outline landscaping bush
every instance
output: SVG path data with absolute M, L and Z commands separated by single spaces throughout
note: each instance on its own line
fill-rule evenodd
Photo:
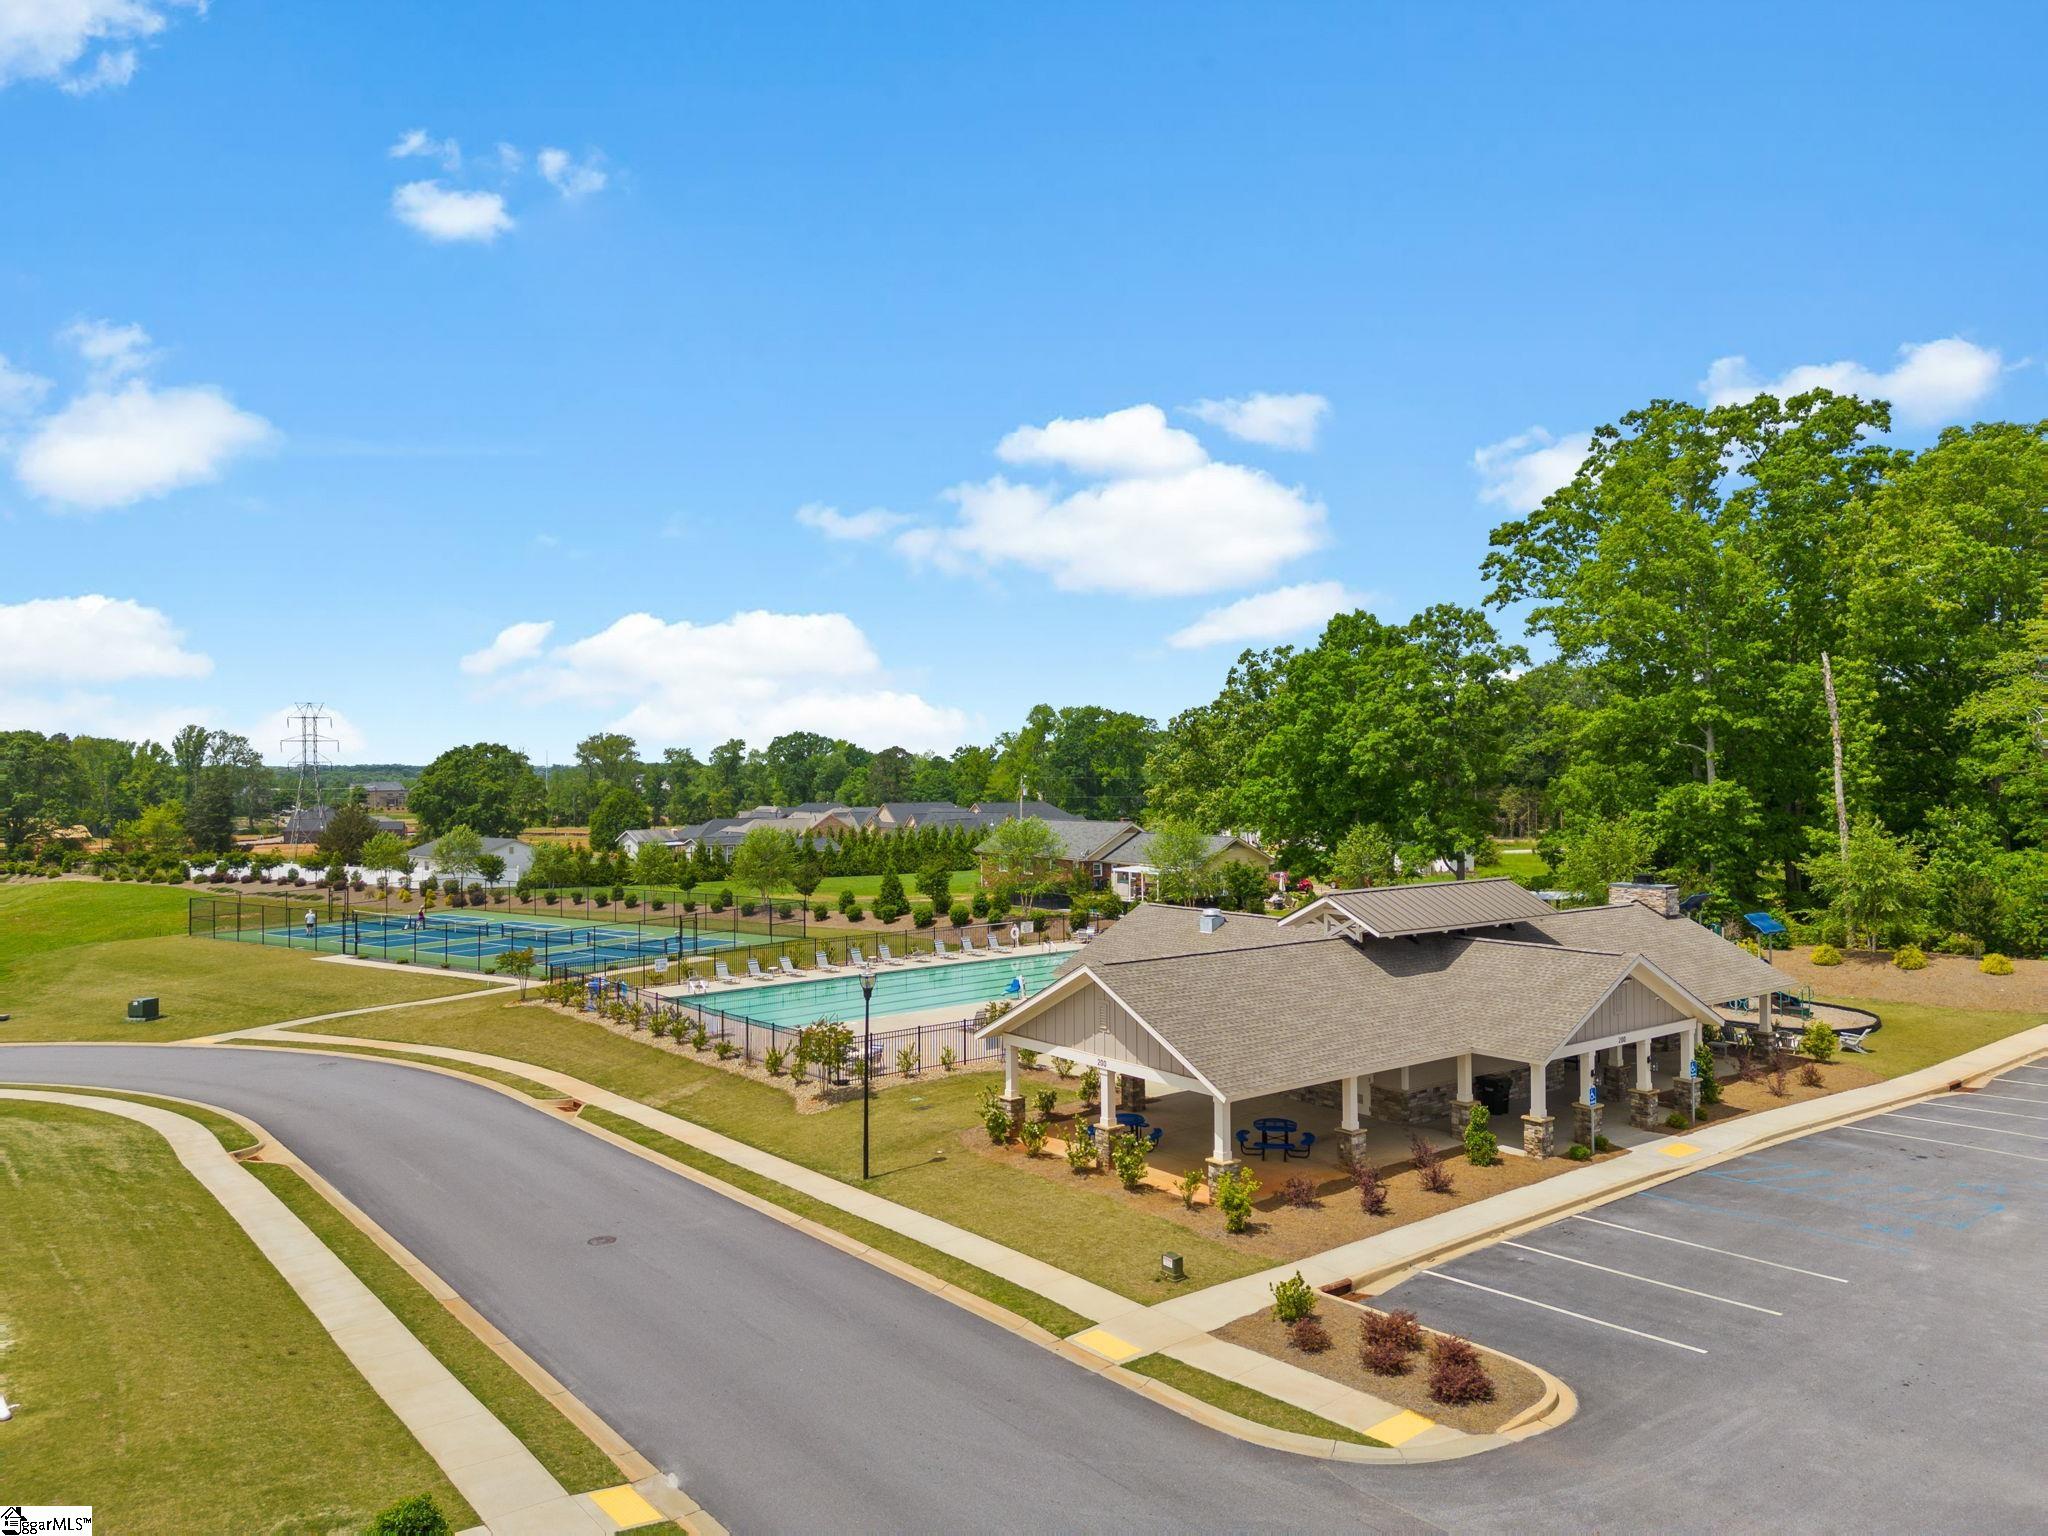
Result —
M 899 1074 L 906 1077 L 915 1075 L 918 1067 L 918 1053 L 915 1044 L 905 1044 L 896 1054 L 896 1065 Z
M 1299 1319 L 1289 1329 L 1290 1341 L 1293 1347 L 1305 1353 L 1320 1353 L 1330 1348 L 1332 1342 L 1329 1333 L 1322 1323 L 1312 1316 Z
M 830 905 L 823 901 L 817 901 L 812 906 L 811 911 L 813 919 L 823 921 L 829 918 L 831 911 Z
M 1572 1143 L 1565 1150 L 1565 1156 L 1571 1160 L 1580 1161 L 1589 1161 L 1593 1155 L 1592 1150 L 1583 1144 Z
M 1239 1168 L 1226 1171 L 1217 1181 L 1216 1198 L 1225 1220 L 1226 1232 L 1243 1233 L 1248 1229 L 1254 1200 L 1260 1186 L 1257 1178 L 1248 1168 Z
M 912 910 L 912 917 L 914 928 L 925 929 L 932 927 L 934 923 L 934 913 L 932 907 L 927 904 L 918 904 Z
M 840 891 L 837 902 L 838 908 L 842 913 L 851 911 L 857 904 L 857 898 L 849 887 Z
M 1768 1091 L 1775 1097 L 1784 1098 L 1789 1096 L 1788 1070 L 1782 1065 L 1774 1064 L 1768 1075 L 1767 1082 Z
M 1065 1156 L 1071 1170 L 1077 1174 L 1092 1171 L 1096 1165 L 1096 1155 L 1092 1139 L 1087 1135 L 1085 1126 L 1076 1125 L 1066 1140 Z
M 978 890 L 972 898 L 971 908 L 974 918 L 978 920 L 985 920 L 989 914 L 990 902 L 987 892 Z
M 1455 1186 L 1454 1176 L 1444 1163 L 1441 1154 L 1419 1133 L 1411 1133 L 1411 1156 L 1424 1189 L 1433 1193 L 1452 1193 Z
M 722 888 L 713 894 L 710 904 L 710 909 L 713 913 L 726 911 L 732 904 L 733 900 L 732 893 L 727 889 Z
M 1830 943 L 1822 943 L 1815 946 L 1810 958 L 1811 963 L 1816 966 L 1827 967 L 1838 966 L 1843 963 L 1843 957 L 1839 948 Z
M 750 918 L 756 915 L 759 910 L 759 905 L 754 900 L 742 901 L 739 911 L 741 916 Z
M 2015 967 L 2012 960 L 2004 954 L 1993 952 L 1987 952 L 1980 961 L 1978 967 L 1981 974 L 1995 976 L 2009 976 L 2014 974 Z
M 1204 1169 L 1198 1167 L 1189 1169 L 1181 1178 L 1178 1189 L 1185 1210 L 1193 1211 L 1197 1195 L 1203 1188 L 1206 1181 Z
M 1039 1060 L 1040 1052 L 1027 1048 L 1019 1048 L 1017 1055 L 1018 1064 L 1021 1069 L 1030 1070 L 1035 1069 Z M 1006 1007 L 1003 1011 L 1008 1011 Z
M 1363 1337 L 1385 1341 L 1406 1353 L 1418 1352 L 1424 1347 L 1425 1337 L 1416 1314 L 1412 1310 L 1395 1309 L 1387 1312 L 1368 1312 L 1362 1322 Z
M 1926 955 L 1918 946 L 1909 944 L 1901 946 L 1894 952 L 1891 963 L 1895 968 L 1910 972 L 1926 968 L 1928 961 Z
M 738 1048 L 731 1040 L 722 1038 L 714 1043 L 714 1055 L 720 1060 L 728 1060 L 737 1053 Z
M 948 1045 L 941 1048 L 939 1060 L 943 1072 L 949 1073 L 953 1071 L 957 1063 L 957 1054 L 952 1046 Z
M 855 923 L 863 922 L 866 915 L 860 905 L 856 902 L 842 913 L 847 921 Z
M 1389 1208 L 1387 1185 L 1376 1170 L 1362 1163 L 1353 1167 L 1353 1181 L 1358 1193 L 1362 1213 L 1371 1216 L 1379 1216 L 1387 1214 Z
M 1035 1111 L 1040 1121 L 1050 1121 L 1055 1111 L 1057 1100 L 1057 1089 L 1050 1086 L 1033 1088 L 1028 1096 L 1031 1108 Z
M 1026 1121 L 1019 1129 L 1019 1137 L 1028 1156 L 1036 1157 L 1041 1155 L 1048 1137 L 1048 1125 L 1042 1121 Z
M 1000 1145 L 1008 1139 L 1011 1128 L 1010 1116 L 998 1104 L 990 1103 L 984 1112 L 982 1122 L 992 1144 Z
M 1410 1367 L 1410 1352 L 1397 1344 L 1367 1335 L 1362 1337 L 1360 1347 L 1360 1362 L 1368 1371 L 1380 1376 L 1398 1376 L 1406 1374 Z
M 1810 1088 L 1821 1088 L 1824 1084 L 1824 1078 L 1818 1065 L 1809 1062 L 1801 1069 L 1800 1080 L 1803 1085 Z
M 1474 1166 L 1493 1166 L 1499 1162 L 1498 1140 L 1489 1127 L 1490 1114 L 1485 1104 L 1474 1103 L 1463 1137 L 1467 1161 Z
M 1112 1136 L 1110 1146 L 1111 1164 L 1124 1188 L 1135 1189 L 1140 1186 L 1148 1170 L 1148 1145 L 1145 1139 L 1134 1131 L 1120 1130 Z
M 449 1521 L 430 1496 L 421 1494 L 402 1501 L 378 1513 L 364 1529 L 364 1536 L 449 1536 L 451 1529 Z
M 1695 1046 L 1694 1059 L 1701 1103 L 1712 1105 L 1721 1102 L 1721 1092 L 1718 1082 L 1713 1054 L 1707 1043 L 1703 1039 Z
M 1298 1270 L 1293 1276 L 1269 1286 L 1274 1298 L 1273 1315 L 1277 1321 L 1290 1326 L 1296 1322 L 1313 1314 L 1316 1306 L 1316 1294 Z
M 1436 1401 L 1450 1405 L 1492 1401 L 1495 1395 L 1494 1385 L 1477 1350 L 1468 1342 L 1454 1335 L 1436 1338 L 1430 1349 L 1429 1395 Z
M 778 1076 L 782 1074 L 786 1059 L 786 1052 L 782 1047 L 770 1046 L 764 1054 L 764 1066 L 770 1076 Z
M 1800 1052 L 1816 1062 L 1826 1063 L 1832 1061 L 1839 1047 L 1839 1038 L 1833 1029 L 1823 1022 L 1815 1019 L 1802 1034 Z
M 1288 1206 L 1300 1209 L 1316 1208 L 1318 1204 L 1316 1184 L 1314 1180 L 1304 1175 L 1293 1175 L 1282 1184 L 1282 1199 Z
M 1056 1074 L 1062 1079 L 1072 1078 L 1075 1070 L 1075 1064 L 1070 1060 L 1063 1057 L 1056 1057 L 1053 1061 L 1053 1068 Z
M 969 904 L 963 901 L 956 901 L 951 904 L 948 915 L 952 924 L 957 927 L 965 927 L 971 923 L 973 915 Z
M 1690 1122 L 1687 1116 L 1680 1110 L 1673 1110 L 1666 1118 L 1664 1122 L 1669 1129 L 1676 1130 L 1684 1130 L 1689 1128 Z
M 1079 1095 L 1084 1104 L 1099 1104 L 1100 1080 L 1098 1069 L 1090 1067 L 1084 1070 L 1079 1081 Z

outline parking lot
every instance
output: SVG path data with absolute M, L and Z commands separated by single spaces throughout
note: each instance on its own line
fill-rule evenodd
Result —
M 2041 1525 L 2048 1502 L 2048 1300 L 2048 1064 L 2013 1069 L 1978 1092 L 1946 1095 L 1691 1174 L 1419 1273 L 1375 1300 L 1549 1368 L 1578 1392 L 1580 1416 L 1525 1448 L 1551 1466 L 1574 1463 L 1586 1527 L 1936 1530 Z M 1499 1486 L 1462 1514 L 1480 1525 L 1515 1515 L 1516 1492 Z

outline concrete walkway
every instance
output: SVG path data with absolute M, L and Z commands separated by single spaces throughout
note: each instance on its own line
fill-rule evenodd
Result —
M 0 1097 L 84 1108 L 140 1122 L 163 1136 L 182 1165 L 220 1204 L 282 1275 L 348 1358 L 483 1520 L 491 1536 L 607 1536 L 619 1526 L 586 1496 L 571 1496 L 534 1456 L 269 1189 L 238 1165 L 208 1129 L 184 1115 L 127 1100 L 73 1093 L 0 1088 Z

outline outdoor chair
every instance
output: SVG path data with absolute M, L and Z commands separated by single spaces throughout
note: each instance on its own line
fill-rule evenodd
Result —
M 934 938 L 934 946 L 932 954 L 932 958 L 946 958 L 948 953 L 944 939 Z
M 848 944 L 848 964 L 856 968 L 863 968 L 868 964 L 860 946 Z
M 992 929 L 987 936 L 987 945 L 990 950 L 999 953 L 1007 953 L 1013 947 L 1003 944 L 997 934 Z
M 898 963 L 889 945 L 884 942 L 878 942 L 878 964 L 891 965 Z
M 1303 1131 L 1298 1133 L 1292 1141 L 1283 1147 L 1283 1159 L 1297 1158 L 1307 1160 L 1317 1139 L 1315 1133 Z
M 791 959 L 786 955 L 778 956 L 778 968 L 782 975 L 793 977 L 799 974 Z
M 971 955 L 977 951 L 972 936 L 963 932 L 959 942 L 963 953 Z
M 714 973 L 717 980 L 724 983 L 737 984 L 737 978 L 733 977 L 726 962 L 718 959 L 714 964 Z
M 1871 1032 L 1870 1026 L 1848 1031 L 1837 1032 L 1837 1039 L 1841 1049 L 1864 1054 L 1868 1053 L 1864 1041 Z
M 758 980 L 766 978 L 757 957 L 749 956 L 746 963 L 749 978 Z
M 827 952 L 821 948 L 814 952 L 814 964 L 816 969 L 829 971 L 838 969 L 837 965 L 830 960 Z
M 1263 1145 L 1255 1145 L 1251 1142 L 1249 1130 L 1240 1128 L 1235 1131 L 1235 1139 L 1241 1158 L 1250 1153 L 1255 1152 L 1263 1159 L 1265 1154 L 1265 1149 Z
M 1163 1129 L 1155 1126 L 1150 1128 L 1147 1133 L 1147 1140 L 1150 1148 L 1156 1150 L 1160 1145 L 1163 1138 Z

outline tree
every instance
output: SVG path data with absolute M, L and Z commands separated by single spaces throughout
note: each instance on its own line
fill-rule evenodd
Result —
M 998 824 L 981 845 L 981 850 L 1002 883 L 1035 894 L 1045 887 L 1061 850 L 1061 843 L 1047 822 L 1037 817 L 1011 818 Z
M 877 804 L 907 799 L 915 764 L 911 754 L 901 747 L 889 747 L 875 755 L 867 764 L 869 792 Z
M 677 883 L 676 859 L 673 849 L 659 840 L 644 842 L 636 851 L 633 865 L 635 882 L 644 886 L 667 887 Z
M 2018 835 L 2039 843 L 2048 837 L 2048 584 L 2044 584 L 2039 609 L 2015 627 L 2012 643 L 1984 666 L 1980 686 L 1954 710 L 1954 721 L 1971 733 L 1963 764 L 1969 776 L 1992 791 L 1999 810 Z
M 1817 828 L 1812 835 L 1815 851 L 1801 864 L 1815 891 L 1827 904 L 1827 909 L 1842 922 L 1845 941 L 1852 948 L 1860 933 L 1873 948 L 1905 931 L 1922 908 L 1925 890 L 1916 846 L 1889 833 L 1880 822 L 1866 817 L 1853 822 L 1846 858 L 1832 832 Z
M 397 873 L 411 873 L 412 862 L 403 839 L 393 832 L 380 831 L 371 836 L 361 847 L 356 863 L 367 870 Z
M 934 912 L 943 912 L 950 907 L 953 873 L 946 858 L 938 858 L 916 872 L 918 893 L 932 905 Z
M 747 833 L 735 850 L 732 861 L 732 878 L 744 886 L 753 888 L 763 899 L 787 886 L 795 870 L 796 854 L 794 842 L 787 834 L 773 828 L 755 827 Z
M 544 802 L 544 785 L 524 754 L 497 743 L 479 743 L 446 750 L 424 769 L 409 793 L 409 804 L 426 836 L 437 836 L 460 824 L 486 836 L 514 836 L 540 813 Z
M 204 727 L 196 724 L 189 724 L 180 728 L 172 738 L 170 752 L 176 769 L 182 780 L 181 798 L 188 803 L 197 798 L 200 775 L 206 763 L 209 732 Z
M 1631 880 L 1652 866 L 1655 853 L 1655 837 L 1637 817 L 1627 815 L 1610 818 L 1588 818 L 1565 827 L 1558 835 L 1554 854 L 1547 846 L 1543 853 L 1563 887 L 1582 896 L 1604 897 L 1609 883 Z
M 503 856 L 487 852 L 478 856 L 476 863 L 477 873 L 487 885 L 495 886 L 502 878 L 505 873 L 507 865 Z
M 195 849 L 208 853 L 224 853 L 233 843 L 234 804 L 231 785 L 225 778 L 204 774 L 197 792 L 184 806 L 184 823 L 188 839 Z
M 606 791 L 590 815 L 590 844 L 593 849 L 607 851 L 618 847 L 620 838 L 626 831 L 647 827 L 652 820 L 651 813 L 643 801 L 632 790 L 614 787 Z
M 1145 861 L 1157 870 L 1161 895 L 1168 902 L 1186 905 L 1209 893 L 1204 881 L 1204 873 L 1210 856 L 1209 839 L 1196 824 L 1184 818 L 1165 818 L 1151 833 L 1146 845 Z
M 1236 910 L 1255 911 L 1262 905 L 1270 887 L 1269 877 L 1261 867 L 1240 859 L 1224 859 L 1218 867 L 1229 905 Z
M 484 854 L 482 835 L 467 826 L 457 825 L 442 835 L 434 845 L 433 862 L 443 877 L 453 878 L 461 885 L 466 885 L 470 879 L 480 873 L 480 861 Z
M 1711 782 L 1692 780 L 1668 787 L 1659 794 L 1648 821 L 1658 849 L 1657 864 L 1681 884 L 1695 890 L 1709 890 L 1720 896 L 1727 911 L 1752 910 L 1759 897 L 1764 849 L 1763 818 L 1748 788 L 1732 779 L 1721 778 Z
M 359 863 L 364 846 L 377 831 L 374 818 L 358 803 L 347 803 L 336 809 L 330 817 L 318 841 L 318 848 L 330 861 L 346 865 Z
M 174 805 L 158 805 L 147 808 L 136 819 L 120 824 L 117 840 L 123 845 L 153 858 L 168 858 L 183 854 L 188 847 L 181 808 Z
M 1340 889 L 1356 889 L 1393 883 L 1398 876 L 1397 849 L 1382 827 L 1355 824 L 1340 838 L 1331 860 L 1331 878 Z
M 39 842 L 54 828 L 70 823 L 78 810 L 77 769 L 66 738 L 25 730 L 0 731 L 0 838 L 9 852 L 17 852 Z
M 641 772 L 636 742 L 629 736 L 613 732 L 593 734 L 579 742 L 575 750 L 578 764 L 597 785 L 637 792 Z

